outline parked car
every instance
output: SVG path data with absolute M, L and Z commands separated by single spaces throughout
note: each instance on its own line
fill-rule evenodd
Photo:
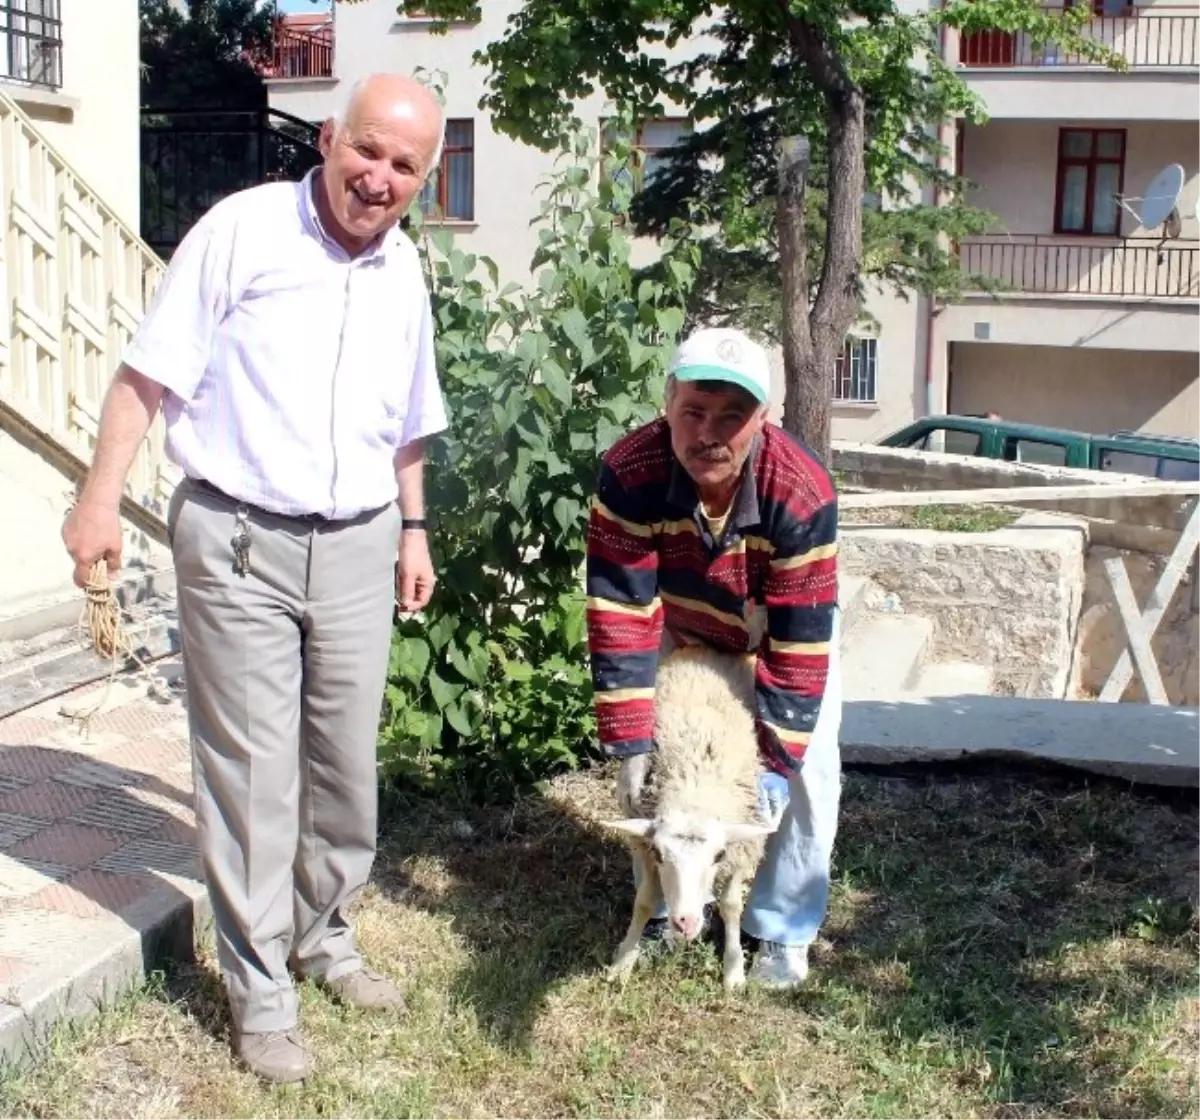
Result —
M 956 415 L 941 415 L 923 418 L 880 440 L 880 445 L 996 459 L 1011 462 L 1071 467 L 1145 476 L 1168 481 L 1194 481 L 1200 479 L 1200 439 L 1123 431 L 1102 435 L 983 417 Z

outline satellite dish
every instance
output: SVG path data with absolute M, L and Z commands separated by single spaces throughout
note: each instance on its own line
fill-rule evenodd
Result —
M 1128 197 L 1120 200 L 1122 205 L 1133 214 L 1142 228 L 1149 229 L 1165 226 L 1164 232 L 1167 237 L 1177 237 L 1181 228 L 1181 219 L 1177 207 L 1178 197 L 1183 188 L 1185 176 L 1182 166 L 1178 164 L 1170 164 L 1156 174 L 1141 197 Z M 1140 202 L 1140 207 L 1136 210 L 1126 204 L 1130 202 Z

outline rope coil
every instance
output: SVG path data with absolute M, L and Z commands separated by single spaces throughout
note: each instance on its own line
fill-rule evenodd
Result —
M 84 590 L 85 599 L 78 624 L 81 643 L 92 648 L 101 659 L 111 663 L 105 688 L 97 702 L 78 708 L 60 707 L 60 715 L 80 724 L 80 734 L 87 737 L 91 719 L 106 705 L 120 668 L 129 658 L 137 663 L 139 671 L 148 676 L 148 667 L 137 655 L 125 629 L 120 606 L 112 591 L 107 562 L 102 557 L 94 563 Z

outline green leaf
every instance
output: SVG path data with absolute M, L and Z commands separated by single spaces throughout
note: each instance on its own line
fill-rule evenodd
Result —
M 539 367 L 542 381 L 555 399 L 565 406 L 570 406 L 572 402 L 572 385 L 568 375 L 559 364 L 551 359 L 546 359 Z
M 430 672 L 428 680 L 430 692 L 436 705 L 444 713 L 448 707 L 463 691 L 466 685 L 447 682 L 440 676 L 435 668 Z
M 399 645 L 398 670 L 406 679 L 416 683 L 421 681 L 430 660 L 431 652 L 428 643 L 420 638 L 408 637 Z
M 459 704 L 450 704 L 444 710 L 444 715 L 447 723 L 456 731 L 465 738 L 469 738 L 473 733 L 473 727 L 469 713 L 465 707 Z
M 526 662 L 513 660 L 507 662 L 504 668 L 504 674 L 508 680 L 516 682 L 522 682 L 529 681 L 533 675 L 533 670 Z
M 554 500 L 552 507 L 553 516 L 564 534 L 570 531 L 574 526 L 582 508 L 580 502 L 565 496 L 560 496 Z

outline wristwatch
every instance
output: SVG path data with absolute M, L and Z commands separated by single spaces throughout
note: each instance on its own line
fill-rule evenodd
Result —
M 425 531 L 426 527 L 426 522 L 424 518 L 402 518 L 402 531 Z

